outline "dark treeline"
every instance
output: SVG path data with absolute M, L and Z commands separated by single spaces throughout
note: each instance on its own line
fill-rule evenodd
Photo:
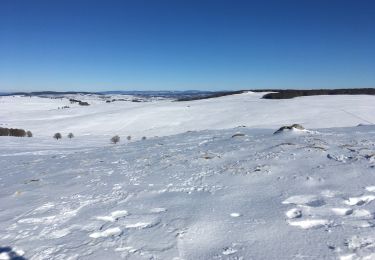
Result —
M 90 103 L 79 100 L 73 99 L 69 99 L 69 100 L 71 104 L 76 103 L 77 103 L 82 106 L 89 106 L 89 104 Z
M 267 90 L 269 91 L 273 91 L 277 93 L 269 93 L 264 95 L 263 98 L 266 99 L 288 99 L 297 97 L 302 96 L 326 95 L 359 95 L 363 94 L 368 95 L 375 95 L 375 88 L 358 88 L 354 89 L 322 89 L 300 90 L 295 90 L 291 89 L 285 90 Z
M 32 137 L 32 133 L 30 131 L 26 131 L 23 129 L 10 128 L 6 128 L 0 127 L 0 136 L 9 136 L 22 137 L 29 136 L 27 137 Z

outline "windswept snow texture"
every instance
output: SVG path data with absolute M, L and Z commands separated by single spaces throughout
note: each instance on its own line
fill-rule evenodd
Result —
M 89 138 L 65 139 L 58 142 L 52 139 L 3 137 L 0 153 L 0 244 L 18 249 L 28 259 L 259 259 L 374 259 L 375 251 L 374 213 L 375 209 L 375 160 L 375 126 L 361 126 L 350 128 L 322 129 L 312 132 L 289 132 L 273 135 L 273 130 L 256 130 L 247 128 L 193 132 L 114 145 L 96 143 Z M 244 135 L 232 137 L 236 132 Z

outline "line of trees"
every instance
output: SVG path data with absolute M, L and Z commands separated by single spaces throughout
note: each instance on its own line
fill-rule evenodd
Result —
M 111 143 L 115 144 L 119 143 L 121 138 L 119 137 L 121 136 L 116 135 L 112 137 L 111 136 L 110 141 Z M 53 138 L 57 140 L 62 139 L 62 134 L 60 133 L 55 133 L 53 136 Z M 70 133 L 66 136 L 70 139 L 74 137 L 73 133 Z M 131 136 L 127 136 L 126 138 L 129 142 L 132 138 Z M 140 139 L 142 140 L 146 140 L 146 137 L 144 136 Z
M 289 99 L 301 96 L 305 96 L 326 95 L 365 95 L 363 94 L 370 95 L 375 95 L 375 88 L 359 88 L 357 89 L 322 89 L 302 90 L 288 89 L 271 91 L 275 93 L 270 93 L 266 94 L 261 98 L 265 99 Z
M 62 134 L 60 133 L 55 133 L 53 136 L 53 138 L 57 140 L 62 139 Z M 74 134 L 72 133 L 70 133 L 66 136 L 70 139 L 74 138 Z
M 31 131 L 25 131 L 24 129 L 12 128 L 6 128 L 0 127 L 0 136 L 7 136 L 24 137 L 32 137 L 33 135 Z
M 69 99 L 69 100 L 71 104 L 76 103 L 77 103 L 82 106 L 88 106 L 91 105 L 87 102 L 86 102 L 79 100 L 73 99 Z
M 24 129 L 10 128 L 6 128 L 0 127 L 0 136 L 5 136 L 26 137 L 32 137 L 33 135 L 31 131 L 25 131 Z M 120 143 L 120 136 L 116 135 L 112 137 L 111 136 L 110 142 L 114 144 L 117 144 L 119 141 Z M 63 137 L 61 133 L 58 132 L 53 135 L 53 138 L 57 140 L 62 139 L 62 137 Z M 70 139 L 74 138 L 74 134 L 73 133 L 69 133 L 66 137 Z M 132 138 L 131 136 L 127 136 L 126 138 L 129 142 Z M 140 139 L 142 140 L 146 140 L 146 137 L 144 136 Z

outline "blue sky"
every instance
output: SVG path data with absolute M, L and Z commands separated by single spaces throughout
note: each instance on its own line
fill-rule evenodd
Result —
M 219 90 L 265 88 L 308 88 L 375 87 L 375 0 L 263 0 L 256 1 L 226 0 L 148 0 L 119 1 L 71 0 L 23 0 L 0 0 L 0 91 L 64 90 L 191 90 Z

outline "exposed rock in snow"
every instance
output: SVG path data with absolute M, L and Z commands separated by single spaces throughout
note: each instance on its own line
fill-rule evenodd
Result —
M 298 124 L 294 124 L 287 126 L 283 126 L 278 129 L 278 130 L 274 132 L 274 134 L 278 134 L 285 131 L 293 130 L 302 131 L 306 130 L 302 125 Z

